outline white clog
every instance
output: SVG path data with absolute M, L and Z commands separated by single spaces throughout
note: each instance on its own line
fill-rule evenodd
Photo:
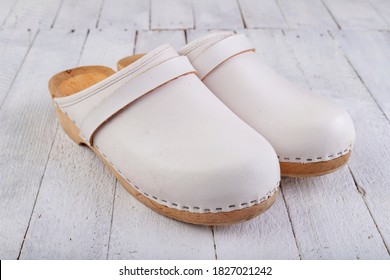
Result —
M 327 98 L 311 93 L 290 82 L 276 73 L 255 55 L 253 46 L 244 35 L 239 35 L 229 32 L 223 32 L 205 36 L 188 44 L 179 53 L 187 57 L 197 71 L 200 78 L 207 87 L 227 106 L 238 116 L 268 140 L 273 146 L 277 153 L 280 162 L 282 175 L 289 176 L 310 176 L 326 174 L 339 168 L 347 162 L 350 155 L 355 136 L 354 125 L 347 111 L 339 104 Z
M 275 200 L 280 178 L 280 170 L 276 154 L 272 147 L 266 140 L 229 110 L 198 78 L 194 69 L 185 56 L 180 56 L 168 45 L 163 45 L 143 56 L 133 57 L 132 63 L 120 71 L 116 72 L 109 68 L 101 66 L 80 67 L 59 73 L 50 80 L 49 87 L 60 123 L 64 129 L 75 142 L 85 144 L 93 150 L 110 169 L 126 189 L 145 205 L 166 216 L 189 223 L 210 225 L 234 223 L 249 219 L 265 211 Z

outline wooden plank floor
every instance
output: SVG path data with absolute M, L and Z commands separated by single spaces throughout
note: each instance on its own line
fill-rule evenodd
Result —
M 0 259 L 390 259 L 390 1 L 384 0 L 118 0 L 36 0 L 0 0 L 0 136 Z M 177 49 L 195 38 L 217 30 L 232 30 L 247 34 L 256 47 L 258 55 L 285 77 L 319 94 L 330 96 L 346 106 L 356 124 L 357 142 L 349 165 L 331 175 L 307 179 L 283 179 L 281 192 L 274 206 L 262 216 L 241 224 L 227 227 L 205 227 L 189 225 L 160 216 L 138 202 L 121 187 L 99 159 L 88 148 L 76 146 L 65 134 L 56 121 L 47 89 L 47 81 L 56 72 L 79 65 L 98 64 L 115 68 L 116 60 L 135 52 L 146 52 L 161 44 L 168 42 Z

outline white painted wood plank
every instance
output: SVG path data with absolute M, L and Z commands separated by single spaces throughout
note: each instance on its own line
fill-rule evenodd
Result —
M 0 26 L 2 26 L 5 21 L 8 17 L 15 5 L 18 0 L 4 0 L 0 1 Z
M 135 49 L 136 53 L 144 53 L 150 51 L 159 46 L 166 43 L 170 44 L 174 49 L 178 50 L 184 46 L 185 40 L 184 31 L 172 31 L 165 30 L 161 31 L 138 31 L 136 42 L 137 41 Z
M 341 28 L 346 29 L 362 28 L 371 29 L 384 29 L 388 28 L 387 24 L 372 6 L 369 1 L 365 0 L 323 0 L 325 5 L 327 6 L 337 21 Z
M 55 20 L 54 25 L 55 28 L 67 28 L 71 29 L 82 28 L 82 29 L 89 28 L 95 28 L 99 17 L 103 2 L 103 0 L 85 0 L 81 1 L 77 0 L 64 0 L 59 11 L 58 15 Z
M 343 168 L 340 172 L 323 177 L 306 179 L 284 179 L 283 184 L 283 189 L 293 224 L 301 254 L 303 259 L 388 259 L 389 255 L 361 196 L 357 190 L 348 168 Z
M 60 127 L 54 143 L 42 182 L 40 191 L 23 249 L 21 259 L 105 259 L 107 255 L 112 213 L 114 191 L 116 182 L 115 178 L 94 153 L 85 147 L 79 146 L 73 143 Z M 92 64 L 97 65 L 104 65 L 109 61 L 114 65 L 118 53 L 128 52 L 133 49 L 134 36 L 135 32 L 119 30 L 92 30 L 88 35 L 79 64 L 84 65 Z M 51 117 L 55 119 L 54 112 Z
M 390 171 L 390 167 L 388 163 L 390 156 L 390 130 L 388 123 L 383 114 L 377 108 L 376 104 L 373 104 L 368 92 L 364 91 L 364 103 L 356 104 L 356 116 L 361 123 L 361 130 L 360 134 L 363 139 L 360 144 L 361 148 L 358 153 L 350 164 L 358 185 L 364 195 L 364 198 L 369 207 L 381 233 L 384 238 L 388 248 L 390 248 L 390 230 L 388 210 L 390 207 L 390 202 L 388 199 L 390 192 L 388 187 L 390 183 L 388 175 Z M 389 42 L 388 34 L 376 32 L 363 32 L 359 35 L 352 31 L 344 32 L 331 32 L 340 43 L 344 51 L 372 94 L 383 109 L 387 108 L 384 104 L 388 104 L 388 90 L 387 93 L 387 101 L 385 94 L 379 100 L 378 96 L 384 92 L 388 86 L 388 72 L 381 73 L 387 66 L 385 61 L 389 61 L 389 52 L 385 42 Z M 373 61 L 366 65 L 367 69 L 362 69 L 361 60 Z M 365 51 L 361 58 L 358 58 L 360 52 L 369 47 L 369 51 Z M 377 80 L 375 75 L 386 78 Z M 362 45 L 352 46 L 356 42 Z M 350 50 L 345 50 L 348 44 Z M 364 44 L 361 40 L 367 40 Z M 373 70 L 373 74 L 368 72 Z M 378 40 L 376 43 L 372 40 Z M 385 59 L 382 63 L 381 59 Z
M 243 23 L 240 12 L 239 7 L 236 0 L 193 0 L 193 6 L 194 10 L 195 22 L 196 29 L 230 29 L 243 27 Z
M 302 258 L 306 259 L 335 258 L 352 258 L 356 257 L 367 258 L 382 258 L 388 254 L 372 220 L 363 200 L 358 194 L 352 178 L 346 167 L 343 170 L 326 176 L 311 179 L 293 180 L 284 179 L 282 182 L 286 203 L 288 207 L 297 242 Z M 287 41 L 280 31 L 248 30 L 248 34 L 257 47 L 257 53 L 270 65 L 287 78 L 302 85 L 307 88 L 312 87 L 314 91 L 318 91 L 315 82 L 307 84 L 313 75 L 311 72 L 302 72 L 301 57 L 296 61 L 294 50 L 301 37 L 301 33 L 315 34 L 305 41 L 306 47 L 305 54 L 302 50 L 302 55 L 306 55 L 306 62 L 309 63 L 318 50 L 321 40 L 328 34 L 317 31 L 303 31 L 299 32 L 287 31 Z M 307 227 L 307 219 L 314 221 L 312 226 Z M 327 64 L 326 60 L 319 62 L 318 66 Z M 336 91 L 330 95 L 336 96 L 340 93 Z M 321 59 L 321 53 L 314 58 Z M 342 209 L 344 216 L 339 216 Z M 370 232 L 370 240 L 366 234 Z M 329 51 L 326 47 L 323 51 Z M 342 231 L 339 226 L 343 225 Z M 354 235 L 350 236 L 352 231 Z
M 93 152 L 84 147 L 78 146 L 66 135 L 60 127 L 55 140 L 53 148 L 42 182 L 38 198 L 22 250 L 21 259 L 105 259 L 107 254 L 115 179 Z M 56 117 L 53 112 L 52 118 Z
M 263 27 L 270 28 L 278 28 L 285 27 L 285 21 L 275 0 L 239 0 L 238 4 L 239 3 L 246 27 L 249 28 Z
M 24 0 L 19 0 L 13 9 L 11 13 L 7 19 L 4 26 L 8 28 L 16 28 L 35 29 L 45 27 L 50 27 L 53 23 L 59 9 L 61 5 L 62 0 L 42 0 L 38 1 Z
M 116 194 L 114 206 L 114 211 L 108 258 L 113 259 L 214 259 L 214 245 L 211 228 L 207 227 L 194 226 L 173 220 L 156 213 L 139 202 L 129 194 L 118 184 Z M 158 34 L 158 32 L 148 32 L 140 32 L 137 41 L 136 50 L 140 52 L 152 49 L 156 42 L 153 33 Z M 168 41 L 174 46 L 179 46 L 184 45 L 184 36 L 182 31 L 164 31 L 163 36 L 164 40 Z M 143 36 L 144 33 L 151 36 Z
M 390 206 L 390 188 L 389 190 L 390 180 L 388 174 L 390 174 L 390 166 L 388 162 L 390 155 L 390 124 L 345 58 L 337 43 L 325 32 L 322 37 L 314 32 L 287 32 L 289 41 L 311 86 L 323 94 L 334 96 L 347 107 L 354 121 L 357 134 L 356 142 L 349 165 L 357 184 L 359 191 L 363 194 L 363 198 L 388 249 L 390 244 L 390 217 L 388 213 Z M 379 252 L 368 251 L 364 253 L 369 259 L 376 253 L 378 258 L 383 254 Z M 349 238 L 356 238 L 360 235 L 364 237 L 367 232 L 357 231 L 355 236 Z M 367 226 L 371 222 L 367 220 Z M 346 223 L 343 228 L 347 227 Z M 344 219 L 341 215 L 340 219 Z
M 129 194 L 119 184 L 117 187 L 114 209 L 114 215 L 109 250 L 109 259 L 214 259 L 215 256 L 213 239 L 210 227 L 205 227 L 192 225 L 176 221 L 165 217 L 151 210 L 142 204 Z
M 365 84 L 375 99 L 386 115 L 389 120 L 390 118 L 390 63 L 390 34 L 386 32 L 372 31 L 355 31 L 349 30 L 345 31 L 335 32 L 335 35 L 346 55 L 363 80 Z
M 312 27 L 325 28 L 336 29 L 337 25 L 323 4 L 321 0 L 297 0 L 293 1 L 289 0 L 276 0 L 287 22 L 287 26 L 291 28 Z
M 372 4 L 374 8 L 382 17 L 387 23 L 389 28 L 390 26 L 390 1 L 386 0 L 369 0 L 371 4 Z
M 3 65 L 0 69 L 0 108 L 19 70 L 34 38 L 36 34 L 36 31 L 20 30 L 8 29 L 6 30 L 0 30 L 0 65 Z
M 258 217 L 249 221 L 235 225 L 224 227 L 216 227 L 215 232 L 216 250 L 218 259 L 299 259 L 299 253 L 296 246 L 291 226 L 283 199 L 280 192 L 277 201 L 269 210 Z
M 1 184 L 0 193 L 0 243 L 0 259 L 16 259 L 19 253 L 39 189 L 49 153 L 52 145 L 57 128 L 47 87 L 47 81 L 52 74 L 75 65 L 77 61 L 85 36 L 85 32 L 66 33 L 57 31 L 39 33 L 0 111 L 0 180 Z
M 102 65 L 110 67 L 115 70 L 116 70 L 118 60 L 133 53 L 135 38 L 135 31 L 131 30 L 125 31 L 126 30 L 108 28 L 108 29 L 91 30 L 88 36 L 82 56 L 79 65 Z
M 194 27 L 194 22 L 192 6 L 191 0 L 167 0 L 163 1 L 157 0 L 151 0 L 151 29 L 186 29 Z
M 229 31 L 233 32 L 235 30 L 231 30 L 213 29 L 208 29 L 210 30 L 202 29 L 193 29 L 191 30 L 187 30 L 186 33 L 186 39 L 187 43 L 189 43 L 196 39 L 200 38 L 203 36 L 214 33 L 221 32 Z
M 102 28 L 106 28 L 112 26 L 119 28 L 126 29 L 149 29 L 149 16 L 150 12 L 149 10 L 150 6 L 149 1 L 141 0 L 117 0 L 115 1 L 104 1 L 101 13 L 98 24 L 98 27 Z
M 113 186 L 107 187 L 107 182 L 112 183 L 112 176 L 103 168 L 97 185 L 87 184 L 85 189 L 76 186 L 95 179 L 93 172 L 101 165 L 88 150 L 73 145 L 62 132 L 58 131 L 49 163 L 45 164 L 54 135 L 56 126 L 47 95 L 41 93 L 47 92 L 45 79 L 55 72 L 76 65 L 76 53 L 69 53 L 69 49 L 80 51 L 85 33 L 66 34 L 63 30 L 57 35 L 45 32 L 38 39 L 21 70 L 0 113 L 0 171 L 0 181 L 8 187 L 0 189 L 0 258 L 16 258 L 26 229 L 43 171 L 46 171 L 21 258 L 75 258 L 105 258 L 108 227 L 105 222 L 111 211 L 107 196 L 113 198 Z M 298 246 L 303 258 L 388 258 L 380 240 L 381 236 L 390 247 L 390 230 L 388 212 L 390 207 L 387 175 L 390 171 L 387 162 L 390 157 L 390 130 L 388 122 L 332 40 L 324 33 L 294 31 L 286 33 L 291 49 L 285 46 L 284 37 L 277 31 L 251 31 L 247 33 L 257 41 L 259 55 L 288 78 L 327 95 L 331 95 L 348 106 L 357 125 L 358 139 L 350 165 L 361 192 L 381 235 L 374 228 L 369 212 L 362 208 L 362 199 L 356 191 L 347 169 L 325 177 L 307 180 L 283 180 L 285 198 L 297 238 Z M 209 228 L 187 226 L 165 218 L 147 209 L 118 186 L 113 231 L 109 258 L 193 258 L 192 251 L 199 258 L 214 258 Z M 264 215 L 252 221 L 231 227 L 214 229 L 218 258 L 234 258 L 234 253 L 241 258 L 249 258 L 245 250 L 260 251 L 247 253 L 254 258 L 278 258 L 281 250 L 288 258 L 298 258 L 298 252 L 292 241 L 291 228 L 286 221 L 287 212 L 283 200 L 279 199 L 275 206 Z M 343 31 L 333 34 L 340 42 L 349 59 L 373 95 L 381 93 L 386 82 L 386 60 L 380 61 L 388 53 L 384 47 L 388 41 L 388 34 L 383 32 L 358 32 Z M 115 30 L 102 35 L 94 34 L 105 31 L 93 31 L 87 40 L 81 64 L 102 64 L 114 66 L 116 61 L 133 48 L 124 42 L 134 34 Z M 184 32 L 143 32 L 139 32 L 137 52 L 144 52 L 169 40 L 179 49 L 183 44 Z M 22 21 L 12 23 L 11 16 L 23 15 L 18 4 L 5 26 L 27 28 L 30 20 L 33 27 L 51 26 L 48 19 L 40 20 L 38 14 L 45 10 L 33 9 L 31 16 L 26 12 Z M 323 26 L 323 22 L 312 22 L 304 16 L 298 16 L 297 27 L 310 26 Z M 121 55 L 111 57 L 109 40 L 115 40 L 112 45 L 120 45 L 115 51 Z M 84 178 L 78 175 L 78 166 L 86 166 L 93 160 L 92 169 L 83 169 Z M 156 225 L 151 238 L 144 222 Z M 62 191 L 70 185 L 72 189 L 63 196 L 52 196 Z M 86 240 L 81 231 L 87 232 L 95 240 Z M 200 34 L 206 30 L 188 32 L 188 38 L 195 34 Z M 179 244 L 175 246 L 172 236 L 180 236 Z M 118 21 L 115 29 L 129 28 Z M 360 19 L 356 19 L 353 28 L 360 28 Z M 384 10 L 376 9 L 385 21 Z M 74 165 L 73 153 L 77 155 L 78 165 Z M 287 237 L 273 238 L 276 233 L 280 236 L 287 232 Z M 69 204 L 76 209 L 69 215 Z M 58 45 L 59 38 L 64 39 L 63 46 Z M 80 224 L 87 216 L 89 221 L 84 225 Z M 287 20 L 290 28 L 296 22 Z M 26 112 L 16 116 L 15 110 Z M 322 208 L 332 204 L 333 210 Z M 99 48 L 88 52 L 97 43 Z M 41 61 L 51 61 L 50 67 Z M 8 83 L 0 81 L 0 88 Z M 85 204 L 81 203 L 85 197 L 89 198 Z M 298 57 L 300 64 L 295 61 L 294 54 Z M 340 39 L 341 34 L 347 34 L 346 38 Z M 106 35 L 108 40 L 99 40 Z M 58 246 L 58 250 L 52 250 L 53 246 Z M 23 100 L 28 95 L 32 99 Z M 68 173 L 77 174 L 73 178 Z M 150 248 L 158 248 L 157 253 Z M 385 95 L 382 103 L 387 102 Z M 362 28 L 379 28 L 368 26 Z M 134 211 L 133 216 L 127 214 Z

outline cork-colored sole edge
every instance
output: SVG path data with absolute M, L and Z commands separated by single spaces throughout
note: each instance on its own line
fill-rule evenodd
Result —
M 229 225 L 249 220 L 261 214 L 271 207 L 275 201 L 278 193 L 278 190 L 268 198 L 258 204 L 245 208 L 229 212 L 207 213 L 198 213 L 174 209 L 158 203 L 150 199 L 139 192 L 119 174 L 116 170 L 102 155 L 95 147 L 86 145 L 93 150 L 115 176 L 124 188 L 138 200 L 151 209 L 158 213 L 173 219 L 192 224 L 213 226 L 211 225 Z M 62 111 L 56 108 L 56 114 L 60 123 L 64 130 L 72 140 L 78 144 L 86 144 L 83 139 L 79 136 L 79 129 Z
M 332 160 L 312 163 L 298 163 L 284 162 L 280 162 L 281 172 L 281 176 L 286 177 L 309 177 L 325 175 L 333 172 L 343 167 L 348 161 L 350 157 L 352 150 L 346 154 Z

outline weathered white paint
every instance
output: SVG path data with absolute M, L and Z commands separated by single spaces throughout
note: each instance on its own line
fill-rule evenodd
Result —
M 389 256 L 381 238 L 373 222 L 361 196 L 357 190 L 348 168 L 344 168 L 339 172 L 327 176 L 309 179 L 283 179 L 283 188 L 299 248 L 303 259 L 387 259 Z
M 390 62 L 388 49 L 389 45 L 385 43 L 388 39 L 382 37 L 381 34 L 374 32 L 362 32 L 361 36 L 366 38 L 366 42 L 360 46 L 354 45 L 357 40 L 365 40 L 362 38 L 358 38 L 354 32 L 334 32 L 332 33 L 340 43 L 344 51 L 370 91 L 369 93 L 363 86 L 356 89 L 355 84 L 346 84 L 350 89 L 347 93 L 348 98 L 355 92 L 359 94 L 351 104 L 354 111 L 355 122 L 359 125 L 358 136 L 359 140 L 355 154 L 350 164 L 351 170 L 376 223 L 384 239 L 388 249 L 390 248 L 390 218 L 389 214 L 390 204 L 390 180 L 388 175 L 390 174 L 390 165 L 388 164 L 390 157 L 390 131 L 389 118 L 384 115 L 378 107 L 379 105 L 384 110 L 389 107 L 384 106 L 389 103 L 384 94 L 383 99 L 379 99 L 382 93 L 384 87 L 388 86 L 389 75 L 380 72 L 387 68 Z M 360 59 L 369 61 L 372 56 L 372 65 L 366 65 L 367 69 L 363 69 L 362 65 L 357 53 L 362 52 L 364 48 L 364 54 Z M 375 85 L 376 78 L 374 77 L 375 73 L 379 76 L 383 75 L 384 78 Z M 375 96 L 377 103 L 372 100 L 371 95 Z M 369 75 L 368 71 L 376 71 Z M 344 49 L 349 46 L 349 50 Z M 379 41 L 374 42 L 375 38 Z
M 388 26 L 381 16 L 377 12 L 370 3 L 369 1 L 365 0 L 323 0 L 325 4 L 333 15 L 340 26 L 344 29 L 358 29 L 362 28 L 373 29 L 384 29 L 388 28 Z
M 286 26 L 286 24 L 282 14 L 275 0 L 239 0 L 238 2 L 240 6 L 243 17 L 247 28 L 254 28 L 258 27 L 265 28 L 281 28 Z
M 198 29 L 227 29 L 238 28 L 243 27 L 243 21 L 239 10 L 238 3 L 234 0 L 194 0 L 193 4 L 195 19 L 195 27 Z
M 102 8 L 103 0 L 85 0 L 81 1 L 77 0 L 64 0 L 56 18 L 54 24 L 54 28 L 72 28 L 74 29 L 79 28 L 83 29 L 90 28 L 95 28 Z
M 357 134 L 356 144 L 353 151 L 349 165 L 352 173 L 365 202 L 388 248 L 390 243 L 390 217 L 387 212 L 390 207 L 390 199 L 389 181 L 390 167 L 388 161 L 390 157 L 390 123 L 385 117 L 340 50 L 337 43 L 326 33 L 317 33 L 313 31 L 295 31 L 287 33 L 288 40 L 296 55 L 311 87 L 317 92 L 334 97 L 346 106 L 354 121 Z M 372 231 L 372 220 L 366 215 L 351 205 L 350 211 L 355 211 L 352 221 L 346 222 L 343 216 L 339 215 L 340 220 L 343 219 L 345 228 L 349 226 L 355 228 L 356 235 L 348 237 L 354 239 L 363 238 L 367 234 L 367 240 Z M 370 258 L 380 258 L 384 257 L 382 250 L 373 250 L 378 247 L 374 246 L 365 252 L 361 251 L 355 257 Z M 366 217 L 364 221 L 365 227 L 370 226 L 370 231 L 362 232 L 363 228 L 356 216 Z M 356 248 L 365 248 L 364 243 L 357 243 Z M 328 186 L 339 186 L 329 182 Z M 353 196 L 351 192 L 346 196 Z
M 314 27 L 323 28 L 336 29 L 337 25 L 323 4 L 321 0 L 293 0 L 295 1 L 287 0 L 275 0 L 278 4 L 286 20 L 288 28 Z
M 141 0 L 116 0 L 115 2 L 111 1 L 104 1 L 98 24 L 98 28 L 106 28 L 112 26 L 121 29 L 149 29 L 149 1 Z
M 178 31 L 170 31 L 139 31 L 137 35 L 135 51 L 137 53 L 143 53 L 148 52 L 161 45 L 167 43 L 177 50 L 183 47 L 185 43 L 184 31 L 176 30 Z
M 273 206 L 266 212 L 256 218 L 246 222 L 226 227 L 216 227 L 214 231 L 216 244 L 216 251 L 218 259 L 299 259 L 299 253 L 295 242 L 285 203 L 280 192 L 277 200 Z
M 389 39 L 388 32 L 368 31 L 363 29 L 388 29 L 389 2 L 382 0 L 323 0 L 296 0 L 254 1 L 240 0 L 241 11 L 247 25 L 263 28 L 278 28 L 285 25 L 295 31 L 265 30 L 244 29 L 239 6 L 236 1 L 192 1 L 195 18 L 183 16 L 190 11 L 189 1 L 171 1 L 169 12 L 162 1 L 153 0 L 153 12 L 148 1 L 130 0 L 105 1 L 99 10 L 102 0 L 77 2 L 78 8 L 73 0 L 51 1 L 3 0 L 0 4 L 0 25 L 5 22 L 0 34 L 0 61 L 3 66 L 0 73 L 0 121 L 0 259 L 16 259 L 22 246 L 21 258 L 112 259 L 177 259 L 292 258 L 316 259 L 323 258 L 390 258 L 383 242 L 390 248 L 389 187 L 390 129 L 388 105 Z M 177 50 L 185 44 L 185 28 L 189 28 L 193 19 L 196 30 L 186 30 L 188 42 L 213 30 L 234 30 L 247 33 L 256 46 L 258 55 L 287 78 L 321 94 L 332 96 L 347 106 L 356 124 L 358 138 L 349 166 L 331 175 L 310 179 L 283 179 L 283 194 L 269 211 L 255 219 L 239 225 L 212 228 L 193 226 L 171 220 L 151 211 L 126 192 L 91 151 L 72 143 L 57 124 L 47 91 L 47 81 L 54 73 L 78 65 L 104 65 L 114 67 L 118 59 L 132 53 L 136 42 L 135 52 L 146 52 L 163 43 L 171 43 Z M 331 31 L 332 38 L 326 31 L 301 30 L 305 27 L 336 29 L 332 15 L 342 27 L 360 30 Z M 181 29 L 170 31 L 145 31 L 150 28 Z M 41 29 L 33 42 L 37 28 Z M 54 23 L 54 30 L 47 29 Z M 86 27 L 91 29 L 88 37 Z
M 4 0 L 0 1 L 0 26 L 2 26 L 5 21 L 10 14 L 15 5 L 18 0 Z
M 170 219 L 154 212 L 142 204 L 129 194 L 118 183 L 116 194 L 114 208 L 114 217 L 112 227 L 109 249 L 109 259 L 214 259 L 214 246 L 211 228 L 187 224 Z
M 50 27 L 53 23 L 59 9 L 61 5 L 62 0 L 42 0 L 38 1 L 24 0 L 19 0 L 13 8 L 6 21 L 4 26 L 8 28 L 19 28 L 28 29 L 45 28 Z
M 390 90 L 390 36 L 389 32 L 369 31 L 341 31 L 333 33 L 335 35 L 347 57 L 351 62 L 366 86 L 388 118 L 390 120 L 390 100 L 389 96 Z
M 377 12 L 382 16 L 383 20 L 387 22 L 389 28 L 390 26 L 390 1 L 386 0 L 369 0 L 372 5 Z
M 85 32 L 66 33 L 52 30 L 48 32 L 39 33 L 0 111 L 0 180 L 1 184 L 0 193 L 0 259 L 13 259 L 17 258 L 25 235 L 45 170 L 48 157 L 57 129 L 57 122 L 54 117 L 53 111 L 47 87 L 47 82 L 50 76 L 59 71 L 73 66 L 76 64 L 85 36 Z M 61 197 L 61 193 L 55 194 Z
M 42 182 L 38 200 L 36 204 L 21 256 L 24 259 L 105 259 L 107 255 L 112 213 L 113 198 L 116 181 L 114 177 L 95 154 L 85 147 L 74 144 L 60 127 L 53 145 Z M 117 54 L 133 49 L 134 31 L 110 30 L 101 31 L 93 30 L 88 34 L 79 65 L 105 65 L 110 61 L 114 65 Z M 55 118 L 54 112 L 50 117 Z
M 132 30 L 127 31 L 119 29 L 108 28 L 101 30 L 91 30 L 88 36 L 81 59 L 79 63 L 80 66 L 87 65 L 101 65 L 109 67 L 116 70 L 117 60 L 118 60 L 133 53 L 136 32 Z
M 194 27 L 194 21 L 192 5 L 191 0 L 167 0 L 163 1 L 157 0 L 151 0 L 151 29 L 185 29 Z
M 94 153 L 85 147 L 78 146 L 70 140 L 60 127 L 58 131 L 42 182 L 38 198 L 27 234 L 20 259 L 106 259 L 110 229 L 113 195 L 115 184 L 115 179 L 99 160 Z
M 29 49 L 31 44 L 36 36 L 36 31 L 19 30 L 11 29 L 7 29 L 5 30 L 0 30 L 0 65 L 3 65 L 0 69 L 0 108 L 18 72 Z

